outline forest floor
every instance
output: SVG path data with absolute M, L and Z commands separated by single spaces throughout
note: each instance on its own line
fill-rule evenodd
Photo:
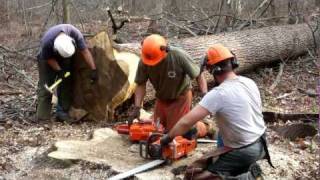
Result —
M 77 161 L 71 161 L 67 163 L 61 163 L 46 156 L 52 149 L 54 143 L 59 140 L 71 139 L 74 140 L 86 140 L 90 139 L 94 130 L 111 125 L 103 122 L 83 122 L 79 124 L 70 125 L 54 121 L 47 123 L 32 124 L 28 121 L 33 118 L 34 112 L 35 89 L 25 80 L 22 81 L 23 76 L 17 76 L 8 78 L 9 80 L 1 85 L 1 91 L 6 92 L 20 92 L 13 95 L 1 95 L 0 142 L 0 178 L 11 179 L 104 179 L 115 173 L 108 164 L 96 164 L 81 160 Z M 279 65 L 262 68 L 244 75 L 255 80 L 260 88 L 265 109 L 274 109 L 279 112 L 296 113 L 314 113 L 318 112 L 318 107 L 315 99 L 299 92 L 297 88 L 313 91 L 316 89 L 316 80 L 317 80 L 315 63 L 310 56 L 304 56 L 297 59 L 293 59 L 285 63 L 281 80 L 273 91 L 268 90 L 273 83 L 278 73 Z M 286 123 L 280 123 L 268 124 L 270 148 L 271 155 L 276 169 L 271 168 L 266 162 L 261 162 L 266 179 L 316 179 L 319 175 L 319 149 L 320 145 L 318 140 L 319 136 L 295 139 L 291 141 L 280 136 L 272 127 L 288 125 L 294 123 L 290 121 Z M 35 84 L 37 77 L 37 72 L 34 64 L 26 70 L 26 74 L 34 79 Z M 193 103 L 198 103 L 199 99 L 196 95 Z
M 26 56 L 23 51 L 13 52 L 0 48 L 0 68 L 2 74 L 0 78 L 0 179 L 48 179 L 52 180 L 59 179 L 105 179 L 117 173 L 107 164 L 98 164 L 82 160 L 61 162 L 47 157 L 47 154 L 54 150 L 53 146 L 56 141 L 69 139 L 76 140 L 89 140 L 96 129 L 112 126 L 105 122 L 83 122 L 71 125 L 55 121 L 53 117 L 52 122 L 33 124 L 30 120 L 34 118 L 36 99 L 36 84 L 38 77 L 36 62 L 30 56 Z M 316 65 L 316 60 L 310 55 L 287 59 L 284 63 L 283 70 L 279 83 L 274 84 L 279 72 L 280 65 L 276 63 L 253 71 L 243 75 L 251 78 L 258 84 L 263 101 L 264 110 L 269 111 L 285 113 L 319 113 L 317 98 L 308 96 L 305 92 L 313 95 L 316 91 L 319 72 Z M 316 179 L 320 177 L 319 166 L 320 153 L 319 134 L 313 137 L 299 138 L 291 140 L 282 137 L 276 127 L 288 126 L 300 122 L 290 121 L 268 124 L 268 139 L 270 143 L 270 153 L 276 169 L 272 168 L 264 161 L 260 163 L 264 172 L 265 179 Z M 194 104 L 198 103 L 197 86 L 195 92 Z M 148 98 L 153 99 L 153 91 L 149 91 Z M 20 43 L 22 47 L 29 42 L 27 40 Z M 207 80 L 213 79 L 207 74 Z M 316 123 L 308 123 L 315 127 Z M 153 109 L 151 100 L 150 111 Z M 198 149 L 195 153 L 202 153 Z M 273 84 L 275 88 L 270 88 Z M 177 175 L 176 179 L 181 178 Z

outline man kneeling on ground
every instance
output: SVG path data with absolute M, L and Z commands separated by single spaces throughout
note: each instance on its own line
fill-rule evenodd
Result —
M 224 146 L 211 153 L 207 157 L 199 167 L 197 164 L 202 161 L 197 161 L 188 168 L 186 174 L 186 179 L 224 179 L 231 176 L 238 176 L 242 174 L 246 174 L 252 169 L 253 165 L 259 169 L 256 161 L 265 157 L 271 163 L 264 136 L 266 129 L 262 113 L 262 105 L 259 90 L 255 82 L 248 78 L 236 75 L 234 69 L 238 67 L 238 63 L 234 54 L 221 44 L 216 44 L 209 48 L 205 57 L 207 62 L 212 65 L 211 72 L 218 86 L 207 93 L 197 106 L 179 120 L 170 132 L 161 139 L 161 144 L 164 146 L 171 142 L 174 137 L 184 134 L 187 131 L 197 122 L 203 119 L 210 114 L 216 114 L 217 120 L 217 125 L 220 131 L 224 144 Z M 251 170 L 250 177 L 260 176 L 260 174 L 253 175 Z

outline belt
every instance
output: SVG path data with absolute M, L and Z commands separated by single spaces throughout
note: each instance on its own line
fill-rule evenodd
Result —
M 265 133 L 258 139 L 260 139 L 263 145 L 266 155 L 265 156 L 265 160 L 266 158 L 268 162 L 271 167 L 275 168 L 272 163 L 271 160 L 270 154 L 269 153 L 267 144 L 266 137 Z

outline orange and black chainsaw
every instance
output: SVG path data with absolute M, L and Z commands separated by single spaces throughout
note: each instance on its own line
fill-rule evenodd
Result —
M 146 141 L 140 141 L 140 156 L 147 159 L 154 159 L 153 161 L 137 167 L 126 172 L 117 175 L 110 178 L 109 180 L 118 180 L 126 178 L 153 168 L 165 163 L 166 162 L 170 162 L 175 161 L 183 157 L 185 157 L 196 148 L 197 144 L 196 138 L 190 140 L 181 136 L 176 136 L 173 140 L 168 146 L 162 147 L 160 143 L 160 140 L 163 134 L 159 133 L 153 133 L 148 137 Z
M 170 161 L 174 161 L 186 156 L 196 148 L 197 144 L 197 142 L 195 138 L 194 138 L 190 140 L 181 136 L 176 136 L 173 140 L 168 146 L 162 147 L 160 143 L 160 140 L 163 135 L 164 134 L 156 133 L 151 134 L 147 140 L 148 141 L 140 141 L 140 156 L 147 159 L 164 159 Z
M 155 124 L 155 122 L 144 122 L 138 121 L 140 122 L 134 122 L 131 124 L 127 123 L 116 125 L 115 128 L 119 134 L 125 134 L 129 135 L 129 139 L 134 142 L 145 141 L 148 139 L 151 134 L 156 133 L 164 133 L 164 128 L 160 123 L 158 120 Z

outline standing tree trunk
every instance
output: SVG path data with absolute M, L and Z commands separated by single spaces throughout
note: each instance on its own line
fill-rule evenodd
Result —
M 63 7 L 63 23 L 68 23 L 72 22 L 70 20 L 70 4 L 69 0 L 63 0 L 63 5 L 62 3 Z

